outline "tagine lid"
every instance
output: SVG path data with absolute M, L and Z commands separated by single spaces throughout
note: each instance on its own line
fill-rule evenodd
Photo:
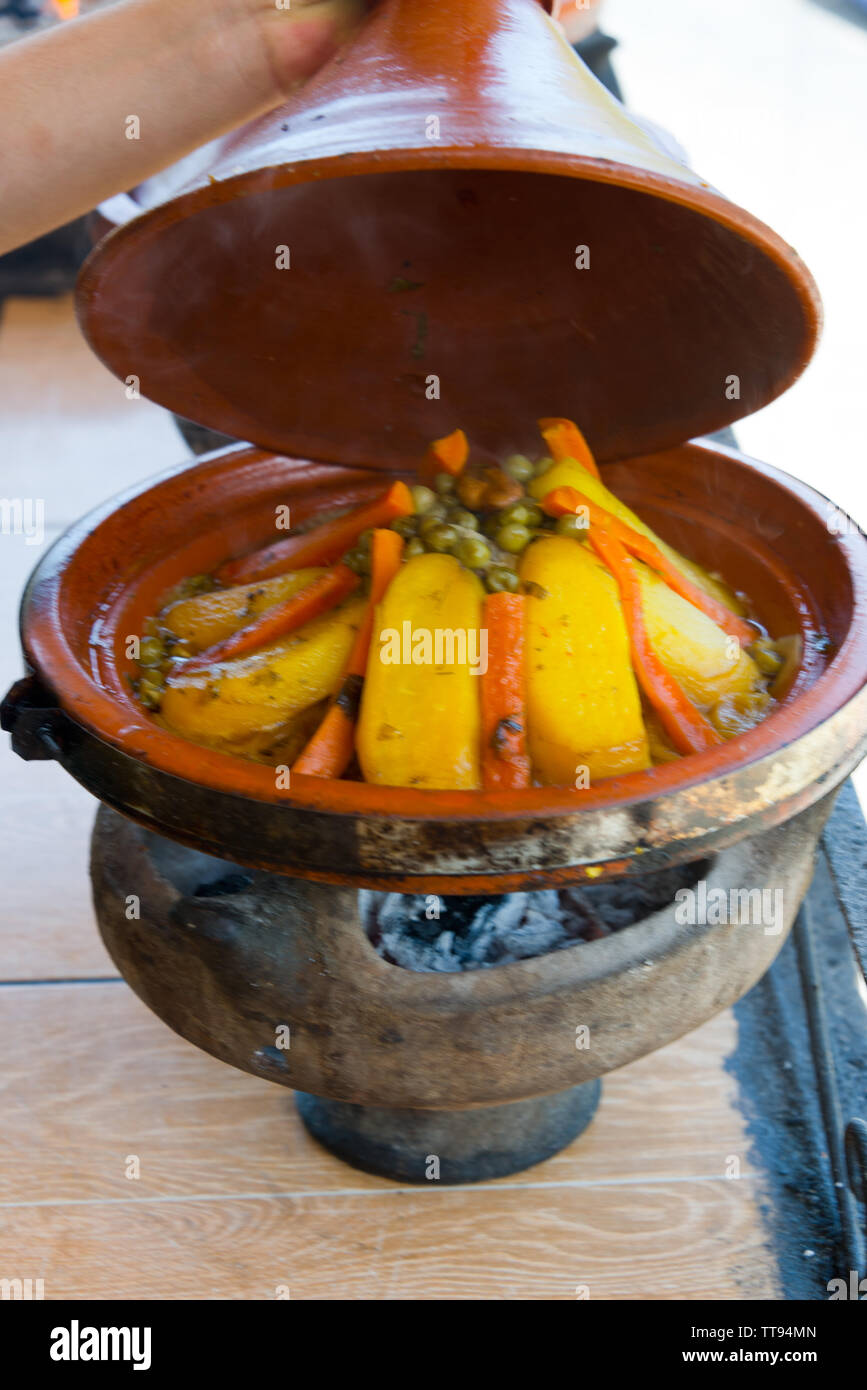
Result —
M 125 201 L 136 214 L 102 239 L 82 270 L 78 293 L 79 322 L 96 354 L 123 380 L 135 378 L 142 394 L 187 418 L 283 454 L 386 469 L 410 467 L 432 439 L 461 425 L 476 445 L 493 452 L 538 451 L 537 416 L 574 417 L 600 460 L 654 452 L 730 424 L 773 400 L 809 362 L 821 324 L 818 293 L 798 254 L 769 228 L 713 190 L 623 109 L 577 58 L 537 0 L 382 0 L 354 41 L 290 102 L 170 169 Z

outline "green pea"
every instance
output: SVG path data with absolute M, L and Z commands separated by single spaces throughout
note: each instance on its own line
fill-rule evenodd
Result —
M 430 525 L 446 519 L 448 514 L 448 507 L 441 499 L 437 499 L 429 508 L 427 512 L 420 518 L 416 519 L 419 534 L 424 534 L 425 528 Z
M 155 710 L 160 708 L 162 694 L 162 687 L 156 682 L 143 677 L 138 683 L 137 690 L 140 701 L 149 709 Z
M 513 570 L 500 565 L 493 565 L 486 571 L 484 583 L 490 592 L 498 592 L 502 591 L 517 592 L 520 582 L 517 575 Z
M 453 552 L 457 559 L 469 569 L 484 569 L 491 560 L 491 550 L 481 537 L 473 536 L 466 536 L 458 540 Z
M 552 468 L 554 463 L 553 457 L 545 456 L 536 461 L 534 468 L 534 473 L 537 477 L 542 475 Z
M 436 495 L 433 490 L 423 485 L 418 484 L 411 486 L 410 491 L 414 508 L 415 514 L 423 514 L 428 512 L 436 500 Z
M 431 508 L 426 516 L 422 517 L 420 523 L 418 523 L 418 535 L 423 538 L 427 536 L 429 531 L 432 531 L 435 525 L 442 525 L 449 517 L 445 506 L 444 508 L 441 501 L 436 506 Z
M 555 527 L 556 533 L 562 536 L 573 537 L 580 540 L 587 539 L 588 530 L 585 517 L 573 514 L 564 514 L 557 519 Z
M 408 540 L 416 534 L 417 528 L 417 519 L 413 516 L 401 516 L 394 519 L 390 524 L 390 528 L 404 539 Z
M 343 557 L 343 561 L 352 571 L 358 575 L 363 575 L 369 572 L 370 566 L 370 555 L 360 548 L 353 548 Z
M 426 532 L 424 539 L 426 546 L 432 550 L 443 553 L 449 551 L 459 538 L 459 534 L 456 528 L 446 523 L 440 523 Z
M 449 522 L 454 525 L 467 530 L 477 531 L 479 527 L 478 519 L 474 513 L 464 508 L 458 507 L 452 509 L 449 513 L 448 518 Z
M 455 478 L 447 472 L 443 471 L 436 474 L 434 481 L 434 486 L 436 491 L 440 496 L 444 496 L 452 494 L 455 488 Z
M 356 543 L 356 547 L 361 550 L 369 551 L 372 539 L 373 528 L 368 528 L 359 534 Z
M 140 652 L 139 661 L 142 666 L 156 666 L 165 658 L 165 650 L 163 644 L 157 637 L 147 636 L 142 639 L 140 646 Z
M 531 527 L 540 525 L 544 518 L 541 508 L 528 498 L 522 498 L 508 505 L 500 511 L 499 518 L 502 525 L 513 523 Z
M 411 557 L 425 553 L 425 543 L 418 537 L 413 537 L 406 545 L 404 553 L 407 557 Z
M 528 505 L 526 499 L 520 499 L 502 508 L 498 514 L 499 525 L 507 525 L 511 523 L 526 524 L 528 513 Z
M 525 482 L 533 476 L 534 466 L 531 460 L 525 456 L 520 454 L 511 455 L 505 462 L 504 469 L 509 476 L 520 482 Z
M 526 526 L 515 523 L 511 523 L 501 528 L 497 533 L 496 542 L 501 549 L 513 554 L 518 554 L 524 550 L 531 538 L 530 533 Z
M 200 574 L 186 578 L 180 586 L 179 592 L 181 597 L 187 597 L 194 596 L 212 591 L 216 585 L 213 579 L 209 574 Z

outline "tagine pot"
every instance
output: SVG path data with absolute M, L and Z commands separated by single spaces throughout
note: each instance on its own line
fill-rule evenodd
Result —
M 293 775 L 287 788 L 272 768 L 192 743 L 163 727 L 137 700 L 129 684 L 136 671 L 126 647 L 172 585 L 272 536 L 275 507 L 289 505 L 295 524 L 365 500 L 382 490 L 381 474 L 277 457 L 253 448 L 228 449 L 115 499 L 65 533 L 30 579 L 22 610 L 22 639 L 34 680 L 20 691 L 7 718 L 22 753 L 55 757 L 94 794 L 138 821 L 200 850 L 258 868 L 320 881 L 407 892 L 496 893 L 634 874 L 703 857 L 806 809 L 847 776 L 864 752 L 867 661 L 863 616 L 867 584 L 867 540 L 854 528 L 839 536 L 828 529 L 829 503 L 805 485 L 721 447 L 685 446 L 603 467 L 604 480 L 670 542 L 713 571 L 737 576 L 771 635 L 800 634 L 805 658 L 785 700 L 754 729 L 707 752 L 586 787 L 539 787 L 502 793 L 416 790 Z

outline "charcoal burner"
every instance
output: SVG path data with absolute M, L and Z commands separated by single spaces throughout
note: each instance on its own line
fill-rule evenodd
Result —
M 583 1131 L 597 1107 L 601 1075 L 681 1035 L 740 996 L 761 975 L 782 945 L 812 874 L 812 851 L 831 804 L 827 797 L 802 814 L 707 861 L 662 876 L 659 885 L 608 885 L 609 909 L 621 922 L 618 930 L 531 958 L 469 970 L 409 970 L 385 962 L 371 944 L 357 890 L 255 871 L 182 847 L 103 807 L 96 818 L 91 867 L 97 916 L 106 947 L 132 988 L 173 1030 L 224 1061 L 298 1091 L 298 1110 L 311 1133 L 338 1156 L 357 1167 L 405 1182 L 467 1182 L 508 1174 L 552 1155 Z M 772 929 L 758 924 L 683 925 L 663 890 L 700 879 L 726 893 L 747 883 L 783 893 L 785 915 Z M 467 921 L 474 903 L 456 899 L 456 915 Z M 129 894 L 140 899 L 141 917 L 128 919 Z M 623 925 L 628 898 L 633 904 L 633 925 Z

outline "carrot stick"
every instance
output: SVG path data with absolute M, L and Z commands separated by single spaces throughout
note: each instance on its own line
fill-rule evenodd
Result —
M 488 634 L 488 664 L 481 677 L 482 759 L 483 786 L 487 790 L 516 789 L 529 787 L 531 783 L 531 765 L 526 749 L 526 708 L 524 654 L 525 598 L 521 595 L 498 591 L 485 597 L 482 623 Z
M 400 567 L 404 542 L 400 536 L 390 530 L 378 529 L 373 532 L 371 547 L 371 582 L 370 599 L 352 649 L 338 694 L 328 710 L 322 722 L 292 767 L 292 771 L 318 777 L 336 778 L 342 775 L 352 758 L 357 717 L 369 654 L 376 605 L 381 601 L 390 583 Z
M 623 544 L 605 526 L 591 529 L 589 540 L 599 557 L 611 572 L 618 586 L 629 635 L 633 666 L 642 689 L 659 716 L 664 729 L 676 750 L 682 754 L 702 752 L 722 742 L 722 738 L 707 719 L 690 701 L 678 682 L 665 668 L 651 648 L 644 623 L 640 587 L 634 567 Z
M 397 481 L 372 502 L 336 520 L 327 522 L 300 535 L 288 537 L 265 548 L 223 564 L 216 572 L 217 579 L 224 584 L 238 585 L 276 576 L 295 569 L 332 563 L 353 546 L 362 532 L 373 527 L 383 527 L 396 518 L 413 513 L 413 502 L 408 487 L 401 481 Z
M 466 435 L 463 430 L 457 429 L 447 436 L 433 442 L 429 447 L 420 469 L 421 481 L 432 483 L 437 473 L 444 472 L 456 477 L 464 470 L 469 454 L 469 447 Z
M 260 648 L 297 629 L 307 622 L 329 611 L 345 599 L 359 584 L 359 577 L 343 564 L 334 567 L 288 599 L 271 607 L 251 622 L 218 643 L 179 664 L 174 671 L 186 675 Z
M 550 515 L 579 514 L 582 508 L 586 513 L 590 527 L 606 527 L 632 555 L 640 559 L 659 574 L 671 589 L 699 609 L 724 631 L 745 647 L 755 641 L 756 634 L 753 628 L 724 604 L 701 589 L 684 575 L 653 541 L 586 497 L 576 489 L 569 487 L 560 487 L 552 490 L 542 501 L 542 507 Z
M 573 459 L 579 463 L 598 480 L 599 474 L 594 457 L 582 433 L 575 423 L 565 418 L 545 417 L 538 421 L 539 428 L 556 463 L 566 459 Z

